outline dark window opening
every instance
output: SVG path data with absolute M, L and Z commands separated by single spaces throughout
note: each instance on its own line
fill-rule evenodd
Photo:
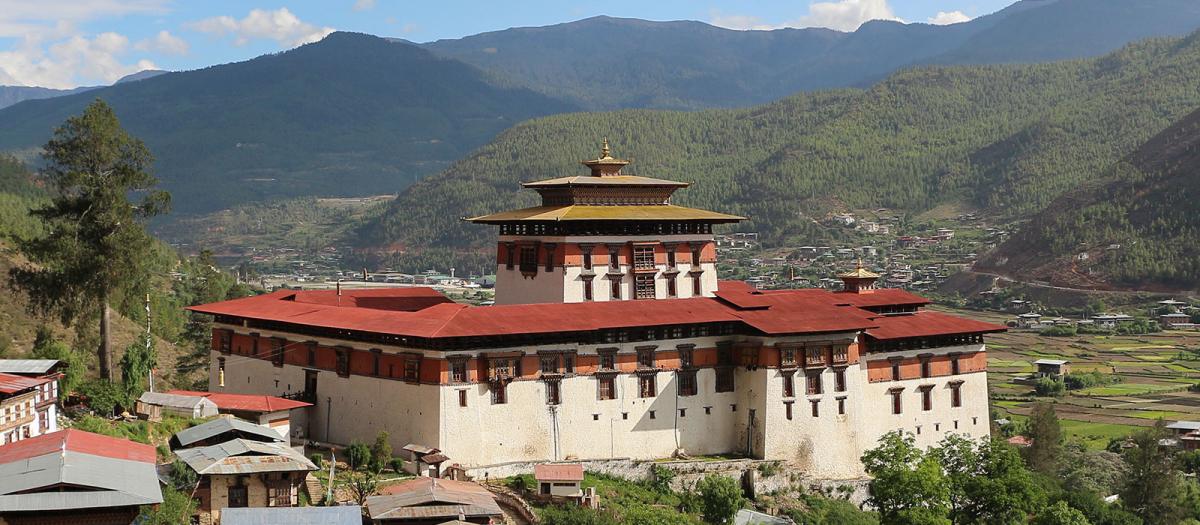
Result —
M 925 387 L 921 388 L 922 402 L 922 411 L 932 411 L 932 387 Z
M 560 404 L 560 385 L 558 381 L 550 381 L 546 382 L 547 404 L 550 405 L 556 405 Z
M 950 384 L 951 394 L 951 406 L 956 408 L 961 406 L 962 402 L 961 393 L 961 384 Z
M 838 414 L 841 415 L 846 415 L 845 404 L 846 398 L 837 398 Z
M 598 379 L 599 393 L 599 400 L 610 400 L 615 399 L 615 379 L 611 377 L 604 377 Z
M 459 407 L 468 407 L 468 394 L 467 390 L 459 390 L 458 395 Z
M 842 392 L 846 391 L 846 374 L 845 369 L 838 369 L 834 371 L 835 379 L 835 392 Z
M 897 415 L 902 413 L 902 403 L 901 390 L 893 390 L 889 392 L 892 397 L 892 413 Z
M 810 400 L 811 410 L 812 417 L 819 417 L 819 400 Z
M 639 377 L 639 397 L 645 398 L 654 397 L 656 394 L 655 375 L 644 375 Z
M 637 274 L 635 277 L 635 290 L 637 299 L 652 299 L 656 298 L 655 279 L 654 274 Z
M 783 382 L 783 397 L 794 397 L 794 382 L 792 374 L 784 374 L 782 378 Z
M 793 420 L 793 411 L 792 413 L 793 403 L 791 402 L 784 402 L 785 410 L 785 416 L 787 420 Z
M 537 273 L 537 246 L 522 246 L 520 256 L 520 271 L 524 273 Z
M 653 246 L 633 246 L 633 260 L 635 269 L 651 269 L 655 268 L 655 263 L 654 250 Z
M 807 395 L 817 395 L 823 393 L 821 379 L 821 372 L 811 372 L 807 374 Z
M 697 385 L 695 371 L 691 372 L 680 372 L 678 376 L 678 388 L 680 396 L 692 396 L 697 394 Z

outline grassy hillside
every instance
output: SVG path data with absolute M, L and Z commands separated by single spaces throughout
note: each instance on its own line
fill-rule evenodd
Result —
M 45 143 L 54 127 L 98 97 L 110 103 L 129 132 L 143 139 L 157 158 L 155 169 L 163 187 L 173 193 L 175 212 L 191 213 L 223 209 L 238 203 L 310 195 L 365 195 L 392 193 L 424 175 L 438 171 L 509 126 L 530 117 L 566 111 L 574 107 L 524 89 L 499 85 L 482 72 L 461 62 L 439 58 L 417 47 L 360 34 L 336 33 L 321 41 L 279 54 L 187 72 L 170 73 L 73 95 L 25 102 L 0 110 L 0 150 L 31 150 Z
M 799 95 L 771 104 L 743 110 L 713 110 L 700 112 L 634 111 L 571 114 L 538 119 L 516 126 L 441 173 L 405 190 L 382 216 L 365 228 L 362 242 L 411 250 L 432 246 L 472 252 L 495 234 L 490 228 L 468 225 L 457 218 L 534 204 L 534 192 L 519 192 L 518 182 L 584 172 L 578 160 L 595 156 L 600 137 L 608 136 L 618 155 L 635 159 L 631 172 L 696 183 L 678 194 L 677 202 L 751 217 L 747 229 L 758 229 L 775 242 L 812 232 L 812 217 L 835 205 L 856 208 L 886 207 L 919 212 L 947 202 L 967 203 L 1013 220 L 1041 210 L 1055 197 L 1088 180 L 1177 119 L 1200 106 L 1200 35 L 1183 39 L 1158 39 L 1131 45 L 1103 58 L 1038 65 L 970 67 L 926 67 L 903 71 L 866 90 L 843 90 Z
M 898 69 L 916 64 L 948 64 L 1029 63 L 1099 56 L 1136 40 L 1157 36 L 1179 36 L 1200 28 L 1200 4 L 1190 0 L 1023 0 L 995 14 L 947 26 L 873 21 L 850 33 L 818 28 L 739 32 L 693 21 L 658 22 L 602 17 L 543 27 L 516 28 L 424 44 L 427 49 L 486 69 L 531 89 L 593 109 L 641 108 L 690 109 L 749 106 L 779 99 L 799 91 L 868 85 Z
M 1092 182 L 1061 197 L 982 263 L 983 266 L 1072 286 L 1105 286 L 1109 284 L 1138 288 L 1200 289 L 1200 180 L 1200 110 L 1197 110 L 1154 137 Z

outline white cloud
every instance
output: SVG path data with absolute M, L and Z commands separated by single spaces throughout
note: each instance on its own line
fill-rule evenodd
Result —
M 56 0 L 50 1 L 0 0 L 0 38 L 11 38 L 14 42 L 0 52 L 0 83 L 64 88 L 112 82 L 125 75 L 156 66 L 148 60 L 134 60 L 127 62 L 125 56 L 131 47 L 126 36 L 112 32 L 90 35 L 80 31 L 78 26 L 95 19 L 140 14 L 166 13 L 169 0 Z
M 272 11 L 257 9 L 251 10 L 247 16 L 239 20 L 228 16 L 213 17 L 186 24 L 189 29 L 218 36 L 233 35 L 235 45 L 244 45 L 252 40 L 263 39 L 274 40 L 284 46 L 293 47 L 320 40 L 335 30 L 329 27 L 318 27 L 302 21 L 286 8 L 282 8 Z
M 172 34 L 166 30 L 161 30 L 152 38 L 146 39 L 138 42 L 134 47 L 139 50 L 171 55 L 186 55 L 189 50 L 189 44 L 183 39 Z
M 789 27 L 797 28 L 814 27 L 822 27 L 842 31 L 854 31 L 865 22 L 872 20 L 888 20 L 904 22 L 901 18 L 897 17 L 886 0 L 836 0 L 810 3 L 808 13 L 794 20 L 776 24 L 766 22 L 758 17 L 743 15 L 725 15 L 714 11 L 710 21 L 717 26 L 740 30 L 768 30 Z
M 960 23 L 969 21 L 973 18 L 958 10 L 948 12 L 940 11 L 934 16 L 929 18 L 928 23 L 936 25 L 947 25 Z
M 0 80 L 18 84 L 60 88 L 67 88 L 89 83 L 111 83 L 126 75 L 147 69 L 158 68 L 153 62 L 144 59 L 129 63 L 123 62 L 120 57 L 130 49 L 129 38 L 117 33 L 105 32 L 90 39 L 80 35 L 76 35 L 44 47 L 32 39 L 28 39 L 13 50 L 0 51 Z
M 374 8 L 376 4 L 376 0 L 356 0 L 352 8 L 355 11 L 363 11 L 370 10 Z

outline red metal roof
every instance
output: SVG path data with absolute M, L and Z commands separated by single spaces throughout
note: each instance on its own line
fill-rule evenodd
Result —
M 265 395 L 232 394 L 181 390 L 170 390 L 165 393 L 171 394 L 204 397 L 216 404 L 219 410 L 268 413 L 312 406 L 312 403 Z
M 998 332 L 1005 331 L 1005 327 L 990 323 L 954 316 L 933 311 L 921 311 L 916 313 L 890 316 L 882 316 L 875 319 L 876 326 L 867 330 L 867 334 L 874 339 L 882 340 L 929 336 Z
M 0 464 L 4 464 L 61 452 L 65 450 L 77 453 L 153 464 L 156 460 L 156 452 L 154 446 L 73 429 L 67 429 L 23 440 L 0 447 Z
M 48 378 L 34 378 L 4 373 L 0 373 L 0 394 L 12 394 L 32 389 L 45 383 L 52 381 L 54 379 Z
M 755 291 L 745 286 L 723 284 L 715 299 L 706 297 L 662 300 L 507 305 L 476 307 L 432 299 L 437 292 L 424 288 L 393 288 L 372 291 L 372 297 L 383 300 L 392 292 L 399 297 L 430 298 L 431 305 L 415 311 L 389 310 L 345 304 L 336 306 L 336 291 L 306 291 L 302 300 L 296 300 L 298 292 L 288 291 L 192 307 L 194 312 L 381 334 L 429 338 L 469 337 L 585 331 L 604 329 L 716 322 L 740 322 L 771 335 L 865 330 L 878 325 L 879 315 L 861 308 L 866 306 L 927 304 L 927 300 L 902 290 L 881 289 L 869 294 L 845 294 L 816 289 Z M 939 314 L 920 317 L 935 323 L 923 332 L 922 324 L 891 323 L 879 333 L 886 338 L 890 330 L 905 330 L 921 336 L 968 331 L 996 331 L 997 326 Z
M 537 481 L 582 481 L 584 478 L 584 467 L 580 464 L 539 464 L 534 466 L 534 476 Z

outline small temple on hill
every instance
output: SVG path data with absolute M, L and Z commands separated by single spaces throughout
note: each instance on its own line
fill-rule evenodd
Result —
M 985 335 L 1002 327 L 924 309 L 930 301 L 903 290 L 876 287 L 878 276 L 861 266 L 840 276 L 845 288 L 758 291 L 741 282 L 718 281 L 712 226 L 738 222 L 742 217 L 672 205 L 669 199 L 686 183 L 621 174 L 628 161 L 613 158 L 606 141 L 599 158 L 583 162 L 592 173 L 523 184 L 541 194 L 542 205 L 468 219 L 477 224 L 498 225 L 496 306 L 471 306 L 454 302 L 430 288 L 317 291 L 281 290 L 265 295 L 193 307 L 194 312 L 215 316 L 209 389 L 216 392 L 286 396 L 314 402 L 292 425 L 292 436 L 345 445 L 387 431 L 395 449 L 411 444 L 437 451 L 469 470 L 519 462 L 627 458 L 647 460 L 682 454 L 728 454 L 783 461 L 815 478 L 851 478 L 863 475 L 860 456 L 890 430 L 910 431 L 921 445 L 934 444 L 950 433 L 980 438 L 989 434 Z

